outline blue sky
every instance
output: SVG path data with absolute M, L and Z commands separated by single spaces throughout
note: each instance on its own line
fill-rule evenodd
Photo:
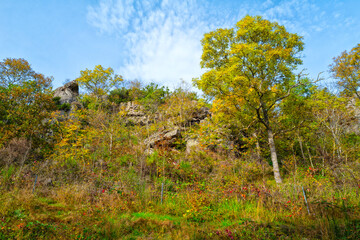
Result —
M 58 87 L 67 79 L 74 79 L 79 76 L 80 70 L 93 69 L 95 65 L 101 64 L 105 67 L 111 67 L 128 80 L 138 79 L 146 83 L 153 81 L 173 88 L 180 84 L 180 78 L 190 83 L 193 77 L 199 77 L 202 72 L 200 68 L 201 45 L 200 41 L 204 33 L 223 27 L 231 27 L 245 15 L 260 15 L 272 21 L 277 21 L 286 27 L 288 31 L 304 36 L 305 45 L 303 66 L 311 78 L 316 78 L 319 72 L 325 72 L 323 77 L 328 78 L 328 65 L 332 63 L 332 58 L 360 43 L 360 0 L 277 0 L 224 0 L 220 1 L 210 0 L 87 0 L 0 0 L 0 60 L 7 58 L 23 58 L 29 61 L 35 71 L 54 77 L 53 87 Z

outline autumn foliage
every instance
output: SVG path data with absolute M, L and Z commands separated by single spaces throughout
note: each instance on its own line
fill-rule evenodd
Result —
M 42 152 L 51 147 L 52 143 L 50 134 L 54 126 L 50 124 L 51 111 L 54 110 L 54 104 L 52 100 L 51 85 L 52 79 L 47 77 L 32 70 L 28 62 L 23 59 L 5 59 L 0 65 L 0 78 L 1 82 L 0 89 L 0 146 L 6 146 L 12 139 L 19 138 L 24 138 L 30 141 L 33 149 L 37 149 Z
M 325 88 L 314 80 L 301 74 L 296 68 L 301 66 L 302 37 L 286 31 L 283 26 L 259 17 L 246 16 L 231 29 L 218 29 L 204 35 L 202 65 L 206 71 L 200 78 L 194 80 L 195 85 L 203 91 L 205 99 L 182 84 L 173 90 L 155 83 L 146 84 L 125 80 L 111 69 L 98 65 L 94 69 L 81 71 L 77 81 L 84 92 L 75 100 L 78 107 L 58 108 L 54 102 L 51 86 L 52 79 L 34 71 L 25 59 L 5 59 L 0 64 L 0 239 L 304 239 L 357 239 L 360 234 L 359 207 L 360 181 L 360 135 L 357 92 L 358 88 L 358 46 L 335 59 L 331 69 L 339 82 L 338 89 Z

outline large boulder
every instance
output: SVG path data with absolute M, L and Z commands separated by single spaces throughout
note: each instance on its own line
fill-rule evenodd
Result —
M 162 145 L 166 145 L 172 147 L 172 146 L 176 141 L 179 138 L 181 138 L 181 132 L 179 128 L 177 128 L 170 130 L 166 130 L 159 132 L 157 132 L 153 134 L 144 141 L 145 145 L 146 145 L 150 148 L 154 148 L 157 146 Z
M 79 87 L 76 81 L 72 81 L 65 84 L 65 85 L 54 90 L 54 98 L 57 97 L 61 98 L 60 99 L 60 104 L 68 103 L 70 104 L 77 101 L 77 97 L 79 96 Z

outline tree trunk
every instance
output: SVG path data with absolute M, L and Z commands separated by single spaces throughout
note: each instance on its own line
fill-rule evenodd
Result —
M 303 148 L 302 140 L 299 133 L 297 134 L 299 143 L 302 156 L 302 157 L 304 161 L 304 164 L 306 162 L 306 158 L 304 153 Z
M 281 174 L 280 176 L 279 166 L 278 162 L 276 149 L 275 145 L 273 132 L 271 127 L 270 124 L 268 113 L 268 111 L 265 103 L 261 101 L 262 110 L 263 116 L 263 120 L 262 122 L 266 128 L 268 136 L 268 139 L 271 156 L 272 163 L 273 167 L 274 177 L 277 184 L 278 184 L 282 183 Z
M 271 155 L 271 160 L 272 160 L 274 176 L 276 183 L 282 183 L 282 180 L 280 174 L 278 162 L 276 150 L 273 134 L 272 130 L 273 129 L 269 128 L 267 130 L 268 135 L 268 139 Z
M 256 140 L 256 157 L 259 162 L 261 162 L 261 150 L 259 142 L 257 136 L 256 131 L 255 133 L 254 131 L 253 136 Z

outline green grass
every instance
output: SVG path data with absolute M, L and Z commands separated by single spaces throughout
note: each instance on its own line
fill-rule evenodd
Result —
M 268 207 L 257 200 L 247 200 L 241 199 L 236 195 L 217 199 L 218 202 L 206 201 L 211 207 L 206 208 L 202 205 L 192 204 L 193 199 L 201 199 L 195 194 L 179 193 L 165 200 L 163 204 L 152 202 L 145 206 L 134 203 L 123 205 L 127 197 L 114 200 L 114 193 L 100 195 L 97 201 L 92 204 L 85 203 L 86 197 L 77 202 L 67 201 L 56 196 L 67 191 L 58 188 L 53 196 L 35 196 L 27 192 L 14 192 L 5 194 L 1 198 L 6 204 L 1 206 L 2 217 L 0 239 L 96 239 L 210 239 L 297 239 L 304 237 L 311 239 L 356 239 L 356 234 L 360 232 L 360 222 L 357 213 L 359 212 L 356 206 L 348 204 L 336 206 L 328 205 L 321 210 L 323 215 L 319 213 L 310 216 L 303 210 L 293 217 L 288 217 L 289 210 L 284 206 L 274 209 L 275 205 Z M 339 207 L 348 214 L 341 214 L 335 210 Z M 173 205 L 179 201 L 179 205 Z
M 164 166 L 139 169 L 136 165 L 126 166 L 111 166 L 108 171 L 94 168 L 90 165 L 82 169 L 81 176 L 74 181 L 69 171 L 56 170 L 60 180 L 54 180 L 54 186 L 45 186 L 40 183 L 36 186 L 36 192 L 32 193 L 33 178 L 29 179 L 29 184 L 21 185 L 21 179 L 13 184 L 13 188 L 0 188 L 0 239 L 304 239 L 356 239 L 360 234 L 359 187 L 351 182 L 336 182 L 327 177 L 315 178 L 299 171 L 298 178 L 287 177 L 282 185 L 276 185 L 271 176 L 250 181 L 238 172 L 234 173 L 234 167 L 239 171 L 247 171 L 232 165 L 209 163 L 213 165 L 213 172 L 204 174 L 198 164 L 187 159 L 184 166 L 174 164 L 170 156 L 164 156 Z M 304 186 L 309 203 L 310 215 L 308 214 L 303 197 L 302 186 Z M 163 204 L 160 198 L 162 182 L 164 185 Z M 7 174 L 2 174 L 2 180 L 11 181 Z M 256 168 L 252 163 L 243 167 Z M 182 159 L 186 156 L 179 154 L 178 158 Z M 15 170 L 11 175 L 17 175 Z

